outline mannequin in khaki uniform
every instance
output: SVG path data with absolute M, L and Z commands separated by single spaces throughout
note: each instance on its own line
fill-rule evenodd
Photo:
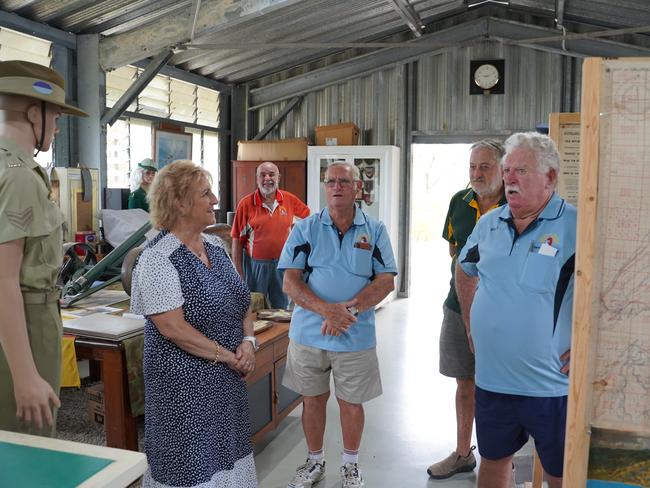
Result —
M 0 62 L 0 374 L 0 429 L 50 435 L 54 434 L 56 409 L 60 406 L 58 396 L 60 380 L 61 320 L 58 303 L 59 291 L 55 285 L 58 270 L 62 263 L 62 214 L 51 198 L 51 190 L 47 174 L 33 159 L 34 150 L 48 151 L 57 131 L 56 122 L 62 113 L 86 116 L 84 112 L 66 104 L 63 79 L 51 69 L 32 63 L 17 61 Z

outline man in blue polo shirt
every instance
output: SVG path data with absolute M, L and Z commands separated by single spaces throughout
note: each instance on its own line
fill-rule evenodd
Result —
M 336 398 L 339 404 L 344 448 L 340 471 L 343 488 L 359 488 L 365 486 L 358 464 L 358 453 L 364 425 L 363 403 L 380 395 L 382 391 L 375 346 L 374 307 L 394 289 L 394 277 L 397 271 L 391 245 L 384 224 L 367 215 L 355 205 L 355 194 L 360 180 L 358 167 L 347 163 L 334 163 L 327 168 L 324 182 L 328 208 L 296 224 L 283 248 L 278 267 L 284 270 L 284 291 L 296 302 L 289 333 L 290 341 L 283 384 L 304 396 L 302 422 L 309 453 L 306 462 L 298 468 L 287 488 L 309 488 L 323 479 L 325 474 L 323 444 L 330 385 L 330 370 L 334 377 Z
M 560 160 L 555 144 L 546 136 L 535 133 L 516 133 L 505 142 L 506 154 L 502 165 L 507 204 L 480 219 L 459 256 L 456 272 L 456 286 L 470 342 L 474 344 L 476 363 L 476 428 L 481 461 L 478 483 L 479 488 L 504 488 L 510 485 L 512 457 L 532 434 L 550 488 L 561 488 L 562 480 L 572 314 L 574 261 L 576 238 L 576 209 L 555 193 Z

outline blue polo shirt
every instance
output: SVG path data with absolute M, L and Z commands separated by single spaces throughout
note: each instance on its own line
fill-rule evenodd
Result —
M 300 269 L 305 271 L 304 279 L 314 294 L 326 302 L 335 303 L 351 300 L 370 283 L 374 276 L 381 273 L 397 273 L 392 247 L 384 224 L 356 208 L 353 223 L 341 239 L 327 209 L 296 223 L 285 244 L 278 263 L 278 269 Z M 341 352 L 360 351 L 376 346 L 374 307 L 358 315 L 358 321 L 346 332 L 337 337 L 321 334 L 322 316 L 296 305 L 292 317 L 289 333 L 291 339 L 300 344 L 326 350 Z
M 568 377 L 560 372 L 562 365 L 559 357 L 570 348 L 572 317 L 574 258 L 576 239 L 576 209 L 555 194 L 537 219 L 519 236 L 513 223 L 509 205 L 493 210 L 480 219 L 459 256 L 460 265 L 467 275 L 480 277 L 470 314 L 471 330 L 476 352 L 476 384 L 481 388 L 492 392 L 540 397 L 564 396 L 568 391 Z

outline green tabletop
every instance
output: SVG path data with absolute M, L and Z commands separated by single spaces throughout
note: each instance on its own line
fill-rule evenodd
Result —
M 75 487 L 114 462 L 114 460 L 20 445 L 0 441 L 0 487 L 50 487 L 54 488 Z

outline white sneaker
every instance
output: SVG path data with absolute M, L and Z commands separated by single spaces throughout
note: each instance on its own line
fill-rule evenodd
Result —
M 325 461 L 317 462 L 308 458 L 304 464 L 298 467 L 294 476 L 287 486 L 287 488 L 310 488 L 322 480 L 325 476 Z
M 340 472 L 342 480 L 342 488 L 361 488 L 365 486 L 362 475 L 357 463 L 347 463 L 340 468 Z

